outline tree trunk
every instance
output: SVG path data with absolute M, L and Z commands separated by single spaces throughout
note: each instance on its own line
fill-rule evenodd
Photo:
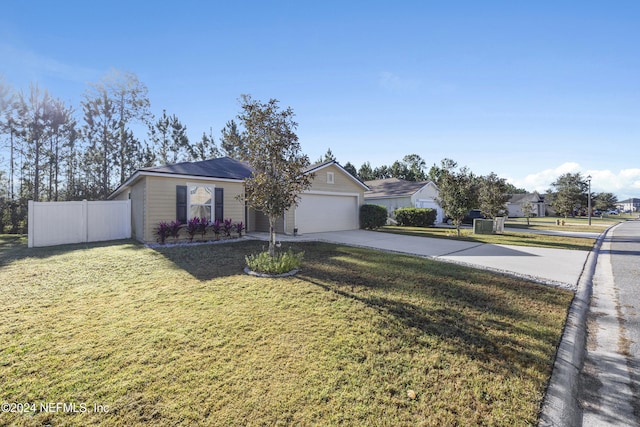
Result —
M 277 217 L 269 215 L 269 227 L 270 233 L 269 244 L 269 248 L 268 250 L 270 257 L 275 257 L 276 237 L 275 225 L 277 220 Z

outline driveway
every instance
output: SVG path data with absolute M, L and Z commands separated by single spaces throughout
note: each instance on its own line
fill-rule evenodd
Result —
M 348 231 L 312 233 L 297 237 L 281 236 L 282 240 L 301 241 L 322 241 L 410 254 L 487 269 L 508 273 L 575 290 L 589 252 L 508 245 L 497 245 L 453 240 L 400 235 L 389 233 L 360 230 L 348 230 Z

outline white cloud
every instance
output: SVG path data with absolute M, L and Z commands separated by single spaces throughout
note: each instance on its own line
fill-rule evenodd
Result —
M 532 191 L 545 192 L 551 187 L 551 183 L 555 181 L 558 177 L 566 173 L 581 173 L 583 177 L 591 176 L 592 192 L 611 192 L 618 196 L 620 200 L 633 197 L 640 197 L 640 168 L 623 169 L 617 172 L 606 169 L 600 170 L 594 169 L 590 170 L 582 168 L 578 163 L 572 162 L 566 162 L 558 166 L 528 175 L 522 179 L 510 179 L 508 180 L 516 186 Z

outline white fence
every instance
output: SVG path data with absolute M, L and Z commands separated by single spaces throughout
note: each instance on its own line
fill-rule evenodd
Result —
M 34 247 L 122 239 L 131 238 L 131 205 L 130 200 L 120 201 L 85 201 L 57 202 L 40 202 L 28 201 L 28 247 Z

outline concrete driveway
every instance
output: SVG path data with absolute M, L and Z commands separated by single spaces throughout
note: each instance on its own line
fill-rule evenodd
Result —
M 554 249 L 507 245 L 497 245 L 453 240 L 400 235 L 389 233 L 360 230 L 348 230 L 349 231 L 312 233 L 301 236 L 286 238 L 281 240 L 302 241 L 322 241 L 410 254 L 487 269 L 508 273 L 575 290 L 589 252 L 582 251 Z

